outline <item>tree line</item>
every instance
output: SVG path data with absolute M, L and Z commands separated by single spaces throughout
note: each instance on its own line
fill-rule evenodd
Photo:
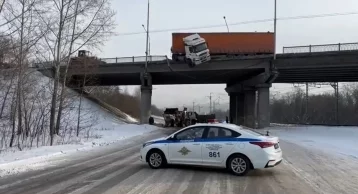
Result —
M 292 92 L 280 97 L 272 97 L 270 105 L 271 107 L 271 114 L 270 112 L 271 123 L 296 124 L 306 124 L 329 125 L 358 125 L 358 86 L 354 84 L 347 84 L 341 88 L 338 97 L 338 110 L 337 107 L 337 99 L 334 93 L 313 94 L 308 95 L 308 100 L 306 100 L 306 92 L 299 88 Z

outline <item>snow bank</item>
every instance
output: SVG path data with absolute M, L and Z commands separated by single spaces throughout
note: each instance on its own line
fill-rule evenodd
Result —
M 292 142 L 293 143 L 310 148 L 317 149 L 326 152 L 330 154 L 343 155 L 351 157 L 358 159 L 358 127 L 342 127 L 320 126 L 277 126 L 268 128 L 272 135 L 278 136 L 280 139 Z
M 23 151 L 14 150 L 1 153 L 0 164 L 0 169 L 2 169 L 1 166 L 7 163 L 15 161 L 27 159 L 37 157 L 46 157 L 54 155 L 62 154 L 71 152 L 75 150 L 86 150 L 98 146 L 102 146 L 107 145 L 135 136 L 144 134 L 157 129 L 157 127 L 149 125 L 123 124 L 117 127 L 118 128 L 112 129 L 94 130 L 89 133 L 91 133 L 88 138 L 81 138 L 77 144 L 72 144 L 52 146 L 44 146 Z
M 44 146 L 23 151 L 8 151 L 2 154 L 0 160 L 0 177 L 8 175 L 15 174 L 31 170 L 35 170 L 42 169 L 50 165 L 56 165 L 56 163 L 61 161 L 50 162 L 50 159 L 56 156 L 74 153 L 80 151 L 87 151 L 99 146 L 106 146 L 134 136 L 141 135 L 157 129 L 157 127 L 149 125 L 123 124 L 115 129 L 94 130 L 88 139 L 82 139 L 79 143 L 75 144 L 60 145 L 52 146 Z

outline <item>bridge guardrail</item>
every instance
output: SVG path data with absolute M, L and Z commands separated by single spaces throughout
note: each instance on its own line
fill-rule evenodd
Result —
M 100 60 L 108 64 L 128 63 L 143 62 L 147 61 L 146 60 L 146 56 L 132 56 L 134 57 L 129 57 L 105 58 L 101 58 Z M 163 61 L 167 60 L 167 56 L 148 56 L 148 61 L 151 62 Z
M 297 46 L 283 47 L 283 53 L 304 53 L 321 52 L 340 51 L 345 51 L 358 50 L 358 42 L 354 43 L 341 43 L 335 44 L 315 45 Z
M 125 57 L 107 58 L 99 58 L 99 60 L 106 63 L 107 64 L 113 64 L 128 63 L 145 62 L 146 60 L 146 56 L 135 56 L 131 57 Z M 43 63 L 35 63 L 30 66 L 32 67 L 40 68 L 44 68 L 53 67 L 54 66 L 53 62 L 45 62 Z M 154 56 L 148 56 L 148 61 L 151 62 L 167 61 L 167 56 L 156 56 L 152 55 Z M 61 64 L 60 66 L 64 66 L 67 64 L 63 63 L 65 64 Z

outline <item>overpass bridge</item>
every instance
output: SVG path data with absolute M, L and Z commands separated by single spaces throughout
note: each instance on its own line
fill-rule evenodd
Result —
M 164 56 L 149 56 L 148 68 L 147 69 L 149 78 L 148 85 L 143 83 L 143 75 L 145 64 L 145 57 L 109 58 L 101 59 L 101 64 L 91 73 L 86 73 L 80 69 L 73 69 L 71 72 L 73 84 L 82 79 L 89 74 L 96 76 L 96 81 L 85 85 L 141 85 L 141 107 L 142 111 L 141 122 L 148 122 L 150 111 L 152 89 L 152 85 L 189 84 L 227 84 L 226 92 L 230 95 L 230 117 L 233 118 L 234 123 L 251 127 L 255 126 L 256 118 L 260 129 L 269 125 L 270 121 L 269 116 L 269 89 L 273 83 L 323 82 L 349 82 L 358 81 L 358 43 L 346 43 L 344 44 L 314 45 L 291 47 L 284 47 L 282 54 L 277 54 L 275 61 L 272 55 L 251 56 L 247 56 L 210 61 L 193 68 L 191 68 L 186 64 L 170 60 Z M 53 72 L 53 68 L 39 68 L 40 71 L 50 76 Z M 61 67 L 60 71 L 64 71 L 64 67 Z M 256 99 L 256 92 L 258 92 L 258 99 Z

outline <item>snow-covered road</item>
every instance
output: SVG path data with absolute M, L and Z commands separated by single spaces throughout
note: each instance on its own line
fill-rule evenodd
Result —
M 296 175 L 289 166 L 281 165 L 274 169 L 252 171 L 247 177 L 236 177 L 228 173 L 224 170 L 218 169 L 197 168 L 174 166 L 165 169 L 153 170 L 146 165 L 139 162 L 139 144 L 146 140 L 159 137 L 174 131 L 169 128 L 153 132 L 150 135 L 132 138 L 117 146 L 108 146 L 90 153 L 81 152 L 70 158 L 59 158 L 56 160 L 63 160 L 44 170 L 29 172 L 14 176 L 9 176 L 5 179 L 0 179 L 0 193 L 12 194 L 19 193 L 55 194 L 71 193 L 76 194 L 88 193 L 98 194 L 103 193 L 107 194 L 124 193 L 151 193 L 155 194 L 164 193 L 262 193 L 297 193 L 297 191 L 304 193 L 312 193 L 315 191 L 310 187 Z
M 299 177 L 322 193 L 358 193 L 358 127 L 339 127 L 317 126 L 299 126 L 277 125 L 269 128 L 270 134 L 279 137 L 281 146 L 283 150 L 285 160 L 284 164 L 292 169 Z
M 193 167 L 172 166 L 164 169 L 152 170 L 145 164 L 139 163 L 139 152 L 140 144 L 149 139 L 167 135 L 175 130 L 169 128 L 156 130 L 144 135 L 133 137 L 111 145 L 90 151 L 79 152 L 69 157 L 56 157 L 49 161 L 52 165 L 48 166 L 44 169 L 6 177 L 0 179 L 0 193 L 10 194 L 15 193 L 37 193 L 41 194 L 64 193 L 80 194 L 85 193 L 103 193 L 107 194 L 118 193 L 215 193 L 263 193 L 267 194 L 274 193 L 295 193 L 358 193 L 357 177 L 358 171 L 358 162 L 356 158 L 343 154 L 330 153 L 327 148 L 323 151 L 320 146 L 303 145 L 307 142 L 315 142 L 316 137 L 308 134 L 313 130 L 304 130 L 300 132 L 296 128 L 291 131 L 297 135 L 289 135 L 289 127 L 271 127 L 271 132 L 279 135 L 281 139 L 280 143 L 284 154 L 284 162 L 273 169 L 256 170 L 252 171 L 245 177 L 235 177 L 224 170 Z M 305 132 L 304 142 L 300 140 L 299 134 Z M 320 133 L 327 131 L 335 131 L 334 129 L 322 128 Z M 358 132 L 353 130 L 352 136 Z

